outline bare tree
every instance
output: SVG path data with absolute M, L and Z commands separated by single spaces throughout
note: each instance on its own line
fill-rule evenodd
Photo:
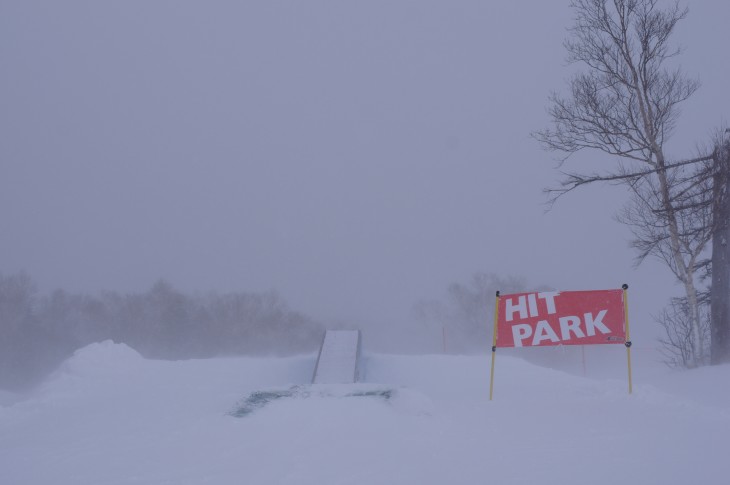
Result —
M 423 321 L 434 323 L 448 331 L 449 339 L 449 352 L 471 352 L 483 350 L 491 343 L 491 329 L 484 323 L 492 318 L 495 300 L 494 295 L 497 290 L 506 293 L 525 291 L 526 282 L 520 278 L 511 277 L 503 278 L 496 275 L 482 272 L 478 272 L 473 274 L 467 283 L 452 283 L 448 287 L 443 299 L 435 300 L 422 300 L 415 304 L 413 310 L 414 316 Z
M 582 185 L 598 181 L 617 181 L 627 183 L 635 195 L 633 212 L 624 215 L 635 229 L 646 223 L 645 228 L 635 232 L 640 250 L 644 256 L 651 254 L 663 259 L 683 285 L 688 304 L 697 305 L 696 255 L 702 251 L 705 235 L 690 236 L 691 225 L 680 209 L 678 182 L 686 180 L 685 189 L 692 184 L 682 172 L 682 168 L 699 160 L 672 162 L 665 155 L 665 145 L 672 133 L 679 115 L 678 106 L 698 89 L 700 83 L 689 78 L 678 68 L 670 69 L 670 61 L 681 52 L 669 42 L 678 22 L 685 18 L 688 11 L 676 2 L 662 10 L 658 0 L 575 0 L 570 4 L 576 15 L 569 39 L 565 43 L 569 61 L 586 66 L 587 70 L 576 75 L 570 80 L 570 96 L 551 95 L 549 113 L 552 119 L 552 128 L 533 134 L 546 149 L 563 153 L 564 159 L 581 150 L 596 150 L 619 158 L 616 167 L 604 174 L 586 175 L 566 172 L 562 187 L 552 192 L 553 199 Z M 699 332 L 699 313 L 696 308 L 689 312 L 695 333 Z M 694 350 L 697 363 L 704 358 L 702 348 L 698 345 Z
M 695 350 L 698 345 L 695 339 L 700 338 L 699 345 L 705 348 L 709 345 L 710 337 L 710 330 L 708 308 L 707 304 L 700 306 L 700 333 L 695 332 L 690 315 L 691 308 L 685 298 L 673 298 L 670 303 L 655 320 L 665 329 L 665 336 L 659 340 L 661 346 L 660 350 L 665 357 L 665 362 L 671 367 L 692 367 L 695 363 Z

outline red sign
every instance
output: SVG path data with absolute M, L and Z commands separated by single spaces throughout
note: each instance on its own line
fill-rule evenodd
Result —
M 626 343 L 624 293 L 622 289 L 610 290 L 523 293 L 500 296 L 498 300 L 497 339 L 497 347 L 517 347 L 563 345 L 620 344 Z

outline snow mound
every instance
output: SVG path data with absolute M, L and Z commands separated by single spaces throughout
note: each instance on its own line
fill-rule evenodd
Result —
M 60 366 L 60 370 L 70 373 L 79 374 L 93 374 L 128 371 L 138 366 L 144 359 L 137 351 L 125 344 L 115 343 L 111 340 L 91 344 L 78 350 L 67 360 Z
M 730 386 L 726 385 L 730 376 L 730 364 L 703 367 L 689 370 L 675 370 L 653 377 L 652 384 L 659 389 L 676 394 L 710 405 L 730 410 Z
M 136 351 L 125 344 L 119 344 L 109 340 L 91 344 L 79 349 L 56 369 L 40 388 L 40 393 L 77 387 L 81 383 L 91 384 L 95 383 L 116 381 L 119 377 L 136 373 L 147 361 Z

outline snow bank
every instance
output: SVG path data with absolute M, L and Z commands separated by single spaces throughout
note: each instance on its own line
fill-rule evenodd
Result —
M 589 380 L 533 365 L 516 358 L 502 357 L 497 360 L 494 402 L 488 400 L 489 357 L 364 355 L 362 385 L 309 386 L 317 355 L 280 359 L 233 358 L 171 362 L 145 360 L 127 347 L 104 342 L 81 350 L 31 399 L 0 408 L 0 483 L 97 485 L 112 484 L 372 484 L 517 483 L 612 484 L 620 482 L 650 484 L 722 482 L 730 423 L 726 385 L 730 366 L 663 374 L 661 383 L 635 382 L 635 394 L 628 397 L 625 380 Z M 238 405 L 264 389 L 285 394 L 240 417 L 233 416 Z
M 86 375 L 93 374 L 102 374 L 120 372 L 126 372 L 135 369 L 141 365 L 143 358 L 138 352 L 125 344 L 118 344 L 109 339 L 105 341 L 91 344 L 76 351 L 73 356 L 64 362 L 59 369 L 61 373 L 80 374 Z
M 680 370 L 668 371 L 652 376 L 651 384 L 646 387 L 653 386 L 660 390 L 708 405 L 730 410 L 730 363 L 726 365 L 705 367 L 689 370 Z

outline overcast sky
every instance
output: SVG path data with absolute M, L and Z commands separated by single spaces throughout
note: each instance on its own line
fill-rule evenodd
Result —
M 634 327 L 654 327 L 648 317 L 680 290 L 662 265 L 650 261 L 635 271 L 628 231 L 611 218 L 627 199 L 623 188 L 594 187 L 565 197 L 547 214 L 542 189 L 559 181 L 555 160 L 530 138 L 530 132 L 546 127 L 547 94 L 564 88 L 570 72 L 562 45 L 572 18 L 567 1 L 197 1 L 0 1 L 0 273 L 27 271 L 45 292 L 60 287 L 73 291 L 144 291 L 162 277 L 184 291 L 279 290 L 292 306 L 320 319 L 338 319 L 381 328 L 406 328 L 415 300 L 440 296 L 451 281 L 466 281 L 475 270 L 525 277 L 531 284 L 567 289 L 613 288 L 630 284 Z M 692 154 L 730 115 L 730 1 L 695 0 L 675 39 L 686 49 L 679 61 L 688 73 L 701 79 L 702 89 L 687 102 L 670 150 L 674 158 Z M 571 159 L 569 168 L 596 167 L 598 157 L 586 152 Z

